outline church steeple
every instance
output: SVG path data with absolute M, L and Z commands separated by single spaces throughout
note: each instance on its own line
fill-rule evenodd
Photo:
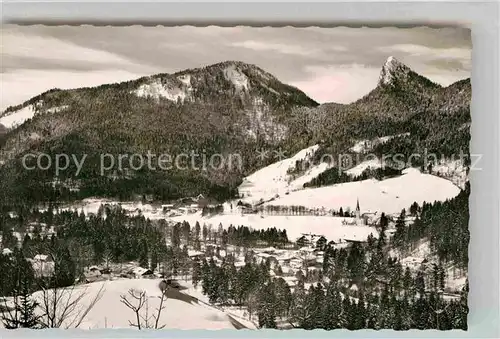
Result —
M 357 198 L 356 210 L 355 213 L 356 223 L 357 225 L 361 225 L 363 224 L 361 218 L 360 208 L 359 203 L 359 198 Z

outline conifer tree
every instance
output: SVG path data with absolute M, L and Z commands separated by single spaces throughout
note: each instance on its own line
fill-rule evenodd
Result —
M 407 231 L 406 228 L 406 214 L 404 209 L 403 209 L 400 214 L 396 221 L 396 226 L 395 224 L 396 231 L 394 235 L 394 239 L 393 240 L 396 245 L 397 246 L 401 247 L 405 243 Z
M 33 300 L 30 293 L 30 282 L 28 279 L 24 279 L 21 283 L 21 287 L 20 304 L 15 306 L 18 307 L 19 305 L 20 318 L 19 327 L 24 328 L 37 328 L 39 324 L 38 323 L 38 318 L 39 318 L 36 314 L 36 310 L 39 305 L 37 301 Z
M 422 271 L 418 271 L 416 276 L 414 285 L 416 290 L 419 294 L 420 296 L 424 296 L 426 288 L 425 283 L 424 275 Z
M 33 300 L 31 294 L 34 281 L 34 273 L 31 264 L 25 259 L 22 251 L 15 249 L 14 256 L 15 264 L 12 271 L 13 274 L 9 277 L 12 281 L 14 285 L 12 292 L 13 308 L 5 311 L 2 317 L 2 321 L 6 329 L 25 328 L 37 328 L 39 318 L 36 314 L 36 310 L 38 306 L 37 302 Z
M 324 312 L 324 319 L 323 321 L 325 330 L 330 330 L 335 329 L 340 327 L 339 321 L 340 322 L 339 316 L 342 311 L 342 300 L 339 292 L 335 289 L 335 285 L 331 282 L 327 287 L 325 299 Z
M 357 329 L 361 329 L 366 328 L 367 312 L 365 302 L 364 293 L 361 291 L 358 301 L 356 309 L 356 324 L 355 328 Z
M 275 309 L 276 303 L 276 298 L 273 283 L 268 283 L 263 286 L 260 290 L 258 296 L 258 311 L 257 311 L 259 322 L 259 327 L 264 328 L 277 328 L 276 319 L 276 313 Z
M 149 265 L 148 248 L 147 243 L 144 239 L 141 244 L 141 246 L 139 258 L 139 266 L 145 268 L 149 267 Z
M 195 240 L 200 240 L 201 227 L 198 221 L 196 221 L 194 235 Z
M 197 286 L 199 282 L 202 278 L 202 271 L 200 263 L 198 259 L 194 259 L 192 263 L 192 280 L 194 287 L 198 287 Z
M 73 285 L 75 282 L 76 269 L 75 264 L 73 260 L 67 247 L 63 246 L 59 246 L 56 251 L 54 270 L 55 286 L 58 287 L 64 287 Z

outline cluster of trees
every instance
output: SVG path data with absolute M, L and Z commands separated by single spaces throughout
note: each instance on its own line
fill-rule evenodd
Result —
M 470 113 L 468 109 L 453 113 L 435 114 L 426 114 L 425 120 L 422 114 L 416 114 L 408 121 L 407 134 L 397 136 L 384 143 L 377 145 L 372 151 L 373 153 L 381 156 L 385 154 L 402 154 L 407 160 L 412 155 L 421 155 L 418 157 L 412 157 L 412 167 L 421 166 L 426 162 L 425 155 L 434 154 L 438 159 L 455 157 L 456 160 L 460 156 L 461 152 L 466 156 L 465 161 L 466 165 L 470 164 L 469 152 L 470 132 L 468 125 L 470 122 Z
M 27 328 L 78 328 L 88 313 L 102 296 L 103 292 L 103 287 L 93 296 L 87 293 L 86 286 L 76 291 L 74 278 L 75 270 L 67 249 L 58 250 L 62 245 L 52 241 L 52 252 L 51 257 L 54 263 L 54 270 L 47 275 L 34 269 L 31 262 L 27 260 L 23 249 L 14 248 L 13 252 L 9 254 L 0 254 L 0 268 L 2 272 L 1 279 L 0 297 L 4 296 L 7 298 L 0 298 L 0 309 L 1 319 L 6 329 Z M 84 305 L 80 303 L 84 297 L 90 300 L 89 304 Z
M 28 158 L 26 164 L 35 170 L 26 171 L 21 160 L 11 161 L 0 169 L 0 203 L 7 205 L 18 204 L 30 204 L 34 206 L 40 203 L 47 203 L 70 202 L 96 196 L 113 198 L 124 201 L 133 200 L 138 196 L 148 195 L 157 201 L 169 201 L 202 193 L 218 201 L 223 201 L 237 196 L 236 183 L 215 183 L 198 171 L 183 171 L 174 169 L 167 171 L 142 169 L 137 171 L 131 170 L 126 174 L 119 172 L 100 175 L 101 159 L 101 153 L 90 147 L 87 141 L 76 135 L 67 135 L 61 141 L 61 145 L 49 145 L 39 151 L 51 155 L 51 164 L 55 163 L 56 154 L 69 154 L 72 145 L 80 145 L 74 148 L 74 154 L 81 154 L 78 159 L 81 160 L 85 154 L 84 166 L 75 181 L 75 174 L 77 170 L 74 164 L 63 171 L 57 180 L 54 179 L 54 167 L 47 170 L 39 170 L 36 165 L 37 158 Z M 122 152 L 117 154 L 127 154 L 131 152 Z M 11 182 L 17 183 L 14 187 Z
M 173 225 L 171 233 L 171 243 L 173 247 L 177 247 L 182 243 L 189 246 L 193 246 L 195 250 L 200 250 L 202 241 L 206 245 L 212 245 L 226 249 L 228 245 L 247 248 L 254 247 L 258 247 L 263 245 L 280 247 L 289 243 L 286 230 L 279 230 L 274 227 L 270 228 L 257 230 L 244 226 L 234 226 L 231 224 L 227 229 L 221 224 L 215 229 L 210 225 L 203 224 L 202 227 L 198 221 L 192 228 L 187 221 Z
M 407 227 L 404 222 L 406 214 L 404 210 L 401 213 L 396 222 L 396 232 L 394 236 L 394 242 L 395 246 L 405 251 L 413 250 L 422 238 L 426 238 L 430 240 L 431 249 L 433 253 L 436 253 L 441 261 L 454 263 L 464 270 L 467 270 L 468 264 L 468 251 L 470 235 L 469 232 L 469 204 L 470 186 L 468 183 L 464 190 L 460 192 L 458 196 L 452 199 L 443 202 L 423 203 L 422 207 L 412 205 L 411 213 L 416 210 L 420 213 L 416 217 L 414 222 Z
M 379 180 L 396 176 L 401 175 L 401 168 L 397 168 L 396 166 L 385 165 L 380 168 L 366 168 L 361 174 L 356 176 L 347 174 L 345 170 L 342 170 L 337 167 L 332 167 L 321 173 L 319 175 L 303 185 L 304 188 L 309 187 L 318 187 L 332 185 L 342 183 L 360 181 L 372 178 Z
M 320 209 L 321 208 L 315 208 L 315 209 L 297 205 L 261 205 L 254 209 L 255 213 L 259 213 L 271 215 L 323 215 L 328 213 L 324 208 Z
M 367 329 L 392 329 L 396 330 L 423 329 L 437 329 L 441 330 L 458 329 L 467 330 L 467 291 L 463 292 L 462 297 L 457 301 L 446 301 L 436 293 L 414 297 L 400 296 L 385 288 L 380 295 L 375 294 L 365 295 L 361 293 L 355 298 L 342 293 L 335 283 L 330 283 L 325 286 L 321 284 L 311 285 L 307 291 L 299 284 L 292 294 L 293 299 L 291 321 L 294 327 L 309 329 L 324 329 L 329 330 L 346 328 L 350 330 Z
M 227 234 L 228 244 L 247 248 L 254 247 L 258 247 L 264 245 L 282 247 L 288 244 L 289 240 L 285 229 L 279 230 L 274 227 L 265 229 L 257 230 L 252 229 L 246 226 L 240 226 L 236 227 L 231 225 L 223 232 Z
M 216 230 L 205 224 L 201 226 L 197 221 L 193 228 L 188 222 L 176 223 L 170 226 L 164 219 L 153 222 L 142 215 L 131 216 L 119 206 L 101 205 L 96 214 L 85 215 L 76 211 L 59 211 L 51 206 L 41 213 L 38 209 L 29 209 L 19 205 L 12 217 L 6 212 L 0 213 L 0 224 L 2 232 L 2 248 L 17 249 L 18 241 L 12 230 L 24 235 L 21 246 L 24 256 L 32 258 L 38 254 L 47 255 L 49 259 L 62 258 L 68 262 L 64 265 L 71 268 L 67 280 L 71 284 L 76 279 L 82 278 L 86 266 L 93 265 L 138 261 L 142 267 L 176 273 L 188 264 L 189 259 L 187 250 L 189 246 L 200 251 L 202 243 L 211 244 L 218 248 L 226 248 L 228 244 L 240 247 L 265 246 L 284 246 L 289 243 L 286 231 L 273 228 L 254 230 L 244 226 L 230 226 L 225 230 L 221 223 Z M 9 210 L 6 206 L 3 211 Z M 49 235 L 48 230 L 53 230 Z
M 296 284 L 292 289 L 281 275 L 279 266 L 273 265 L 269 259 L 258 264 L 250 253 L 245 257 L 246 264 L 240 268 L 235 267 L 233 257 L 229 256 L 223 259 L 221 264 L 217 265 L 213 259 L 193 262 L 193 280 L 195 284 L 201 283 L 202 290 L 213 304 L 245 307 L 250 315 L 256 315 L 259 326 L 263 328 L 292 327 L 308 329 L 376 329 L 391 328 L 396 330 L 421 329 L 467 329 L 467 301 L 468 285 L 461 293 L 460 298 L 453 300 L 444 299 L 441 292 L 444 281 L 441 269 L 436 266 L 430 279 L 426 279 L 424 271 L 420 271 L 415 275 L 409 269 L 403 270 L 401 264 L 385 255 L 382 264 L 375 269 L 374 262 L 368 263 L 374 271 L 359 272 L 359 264 L 370 251 L 376 251 L 377 243 L 373 249 L 358 247 L 336 250 L 329 245 L 326 246 L 324 269 L 315 284 L 298 270 Z M 354 281 L 360 290 L 348 289 Z M 323 276 L 328 277 L 323 283 Z M 431 282 L 426 287 L 426 280 Z
M 301 205 L 260 205 L 248 213 L 258 213 L 272 215 L 308 215 L 313 216 L 328 215 L 344 217 L 354 217 L 355 213 L 348 208 L 344 211 L 342 207 L 338 210 L 331 209 L 327 210 L 324 208 L 311 208 Z
M 203 216 L 210 215 L 220 214 L 223 213 L 224 210 L 223 205 L 219 205 L 221 204 L 214 206 L 204 206 L 202 210 L 202 214 Z
M 201 263 L 195 261 L 193 271 L 193 281 L 196 285 L 201 280 L 202 290 L 209 298 L 210 302 L 214 304 L 238 306 L 246 308 L 250 316 L 257 315 L 259 323 L 262 327 L 276 327 L 276 316 L 285 317 L 289 315 L 292 298 L 290 288 L 283 279 L 277 280 L 271 279 L 270 270 L 271 266 L 269 261 L 258 264 L 249 252 L 245 258 L 246 264 L 237 270 L 234 263 L 234 257 L 227 256 L 219 267 L 213 259 L 205 260 Z
M 201 281 L 203 291 L 213 303 L 225 305 L 237 305 L 246 307 L 251 315 L 256 313 L 260 327 L 273 328 L 290 326 L 309 329 L 322 328 L 326 329 L 345 328 L 353 330 L 367 328 L 375 329 L 392 328 L 398 330 L 417 329 L 467 329 L 467 305 L 468 283 L 456 298 L 446 299 L 443 295 L 446 285 L 448 263 L 456 264 L 466 269 L 466 258 L 468 238 L 467 223 L 467 199 L 468 189 L 453 199 L 443 203 L 425 204 L 421 207 L 414 202 L 408 212 L 416 221 L 414 225 L 406 226 L 407 214 L 404 210 L 397 219 L 395 236 L 390 240 L 386 233 L 390 219 L 382 214 L 379 225 L 380 237 L 369 236 L 367 243 L 355 243 L 346 248 L 336 248 L 335 244 L 322 237 L 316 242 L 316 249 L 324 252 L 321 267 L 315 269 L 319 274 L 311 275 L 309 269 L 296 271 L 296 284 L 292 288 L 285 282 L 282 269 L 277 262 L 270 259 L 257 263 L 250 253 L 245 256 L 245 266 L 238 268 L 234 266 L 234 258 L 227 256 L 219 266 L 212 260 L 194 263 L 195 282 Z M 408 267 L 404 268 L 400 260 L 390 255 L 390 249 L 408 251 L 419 242 L 430 238 L 432 252 L 437 254 L 437 262 L 424 260 L 412 270 Z M 451 237 L 450 230 L 446 225 L 450 220 L 456 229 Z

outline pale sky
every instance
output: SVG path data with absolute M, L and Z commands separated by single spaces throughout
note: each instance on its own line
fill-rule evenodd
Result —
M 212 26 L 206 27 L 181 26 L 175 27 L 141 27 L 45 26 L 41 25 L 25 26 L 3 25 L 1 29 L 1 96 L 0 111 L 11 105 L 16 105 L 51 88 L 76 88 L 123 81 L 157 73 L 171 73 L 185 69 L 198 67 L 228 60 L 237 60 L 254 64 L 273 74 L 281 81 L 296 86 L 319 103 L 330 102 L 349 103 L 365 95 L 376 86 L 382 65 L 389 56 L 394 56 L 417 72 L 442 85 L 447 85 L 470 76 L 472 43 L 469 29 L 458 28 L 356 28 L 339 27 L 333 28 L 295 28 L 291 27 L 275 28 L 256 28 L 240 26 L 228 28 Z

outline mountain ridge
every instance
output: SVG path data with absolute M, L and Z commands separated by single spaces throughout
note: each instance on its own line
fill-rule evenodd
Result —
M 222 199 L 232 195 L 242 177 L 270 163 L 273 159 L 256 159 L 255 149 L 282 149 L 291 154 L 314 144 L 321 144 L 321 151 L 336 154 L 349 148 L 356 140 L 409 132 L 413 127 L 422 132 L 409 142 L 412 146 L 425 144 L 429 139 L 439 148 L 462 141 L 451 141 L 443 125 L 450 125 L 450 130 L 469 121 L 470 81 L 464 80 L 444 88 L 417 74 L 403 64 L 390 58 L 380 72 L 390 80 L 383 82 L 365 96 L 354 103 L 345 105 L 333 103 L 319 104 L 298 89 L 280 82 L 276 77 L 254 65 L 235 61 L 227 61 L 199 68 L 185 70 L 171 74 L 162 73 L 125 82 L 70 90 L 50 90 L 23 103 L 17 109 L 33 105 L 35 113 L 31 119 L 9 131 L 5 138 L 0 139 L 0 161 L 8 165 L 0 167 L 0 178 L 21 187 L 30 181 L 30 193 L 45 190 L 36 182 L 49 183 L 54 179 L 49 173 L 20 171 L 19 159 L 28 152 L 91 154 L 94 166 L 87 169 L 82 190 L 87 194 L 97 195 L 108 192 L 127 198 L 131 193 L 152 194 L 163 200 L 198 193 L 214 194 Z M 136 173 L 140 178 L 130 179 L 129 174 L 117 173 L 105 178 L 96 176 L 99 152 L 125 154 L 145 152 L 179 154 L 188 150 L 205 150 L 208 155 L 240 153 L 246 165 L 242 168 L 207 171 L 176 171 L 169 173 Z M 11 191 L 8 196 L 26 196 L 29 192 Z M 16 110 L 11 108 L 5 111 L 14 115 Z
M 285 90 L 288 95 L 298 95 L 300 104 L 307 106 L 315 106 L 319 105 L 316 101 L 312 99 L 296 87 L 280 82 L 275 76 L 256 65 L 234 60 L 225 61 L 200 67 L 181 70 L 173 73 L 160 73 L 154 74 L 116 83 L 108 83 L 90 87 L 83 87 L 71 89 L 62 89 L 56 88 L 48 90 L 27 100 L 20 104 L 8 107 L 0 114 L 0 118 L 6 114 L 35 103 L 41 100 L 48 95 L 60 92 L 76 92 L 88 90 L 97 90 L 107 88 L 127 88 L 135 90 L 142 85 L 148 84 L 148 82 L 156 80 L 162 80 L 166 82 L 172 82 L 176 85 L 187 84 L 178 78 L 188 75 L 196 75 L 204 73 L 215 77 L 217 72 L 234 69 L 237 71 L 250 72 L 255 83 L 256 77 L 259 76 L 265 80 L 264 87 L 271 92 L 277 90 L 266 85 L 270 82 Z M 238 87 L 238 84 L 232 84 Z
M 115 83 L 107 83 L 96 86 L 88 87 L 82 87 L 71 89 L 64 89 L 54 88 L 41 93 L 17 105 L 7 107 L 4 111 L 0 113 L 0 117 L 6 116 L 9 113 L 24 107 L 30 104 L 33 104 L 40 100 L 47 95 L 57 92 L 66 91 L 73 91 L 97 89 L 105 87 L 110 87 L 121 86 L 129 84 L 133 85 L 138 84 L 142 84 L 148 80 L 164 77 L 177 77 L 193 73 L 197 73 L 212 69 L 220 68 L 222 66 L 229 66 L 233 65 L 256 69 L 263 74 L 275 81 L 279 81 L 275 76 L 256 65 L 236 60 L 227 60 L 218 63 L 182 70 L 172 73 L 158 73 L 133 79 L 126 81 Z M 382 67 L 380 72 L 378 84 L 373 90 L 351 103 L 347 104 L 343 104 L 335 102 L 326 102 L 319 104 L 313 99 L 309 98 L 303 91 L 302 94 L 308 98 L 312 106 L 330 105 L 341 106 L 346 106 L 351 105 L 362 100 L 375 90 L 380 87 L 393 85 L 394 78 L 400 78 L 400 75 L 394 76 L 393 72 L 406 74 L 415 75 L 437 88 L 445 89 L 454 86 L 459 83 L 470 83 L 470 78 L 461 79 L 447 86 L 442 86 L 433 82 L 427 78 L 415 72 L 408 66 L 392 56 L 389 56 Z M 299 88 L 286 84 L 282 84 L 289 88 L 292 88 L 301 92 Z M 387 80 L 383 81 L 387 76 Z

